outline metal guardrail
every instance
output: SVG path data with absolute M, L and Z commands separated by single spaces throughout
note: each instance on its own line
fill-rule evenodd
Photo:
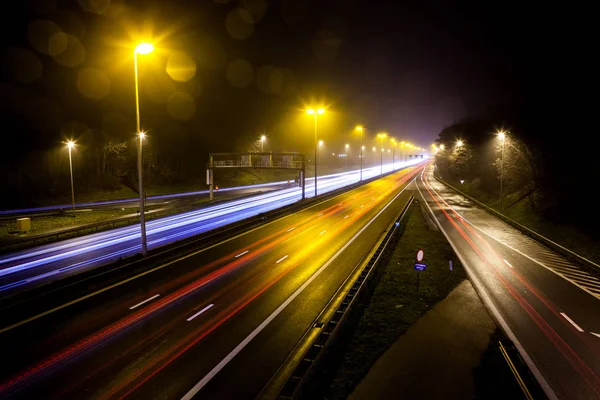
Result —
M 414 196 L 412 194 L 397 218 L 392 223 L 360 273 L 339 302 L 332 301 L 338 297 L 339 292 L 335 294 L 332 300 L 319 315 L 302 338 L 299 343 L 258 397 L 258 399 L 264 399 L 275 398 L 279 400 L 290 400 L 296 398 L 301 391 L 307 377 L 322 360 L 324 352 L 331 344 L 348 318 L 349 313 L 360 294 L 365 292 L 365 288 L 372 281 L 373 271 L 380 261 L 384 252 L 392 239 L 397 234 L 400 223 L 406 216 L 414 200 Z M 286 377 L 286 370 L 289 371 L 293 368 L 292 372 Z M 317 322 L 323 318 L 328 320 L 325 322 Z M 340 290 L 347 286 L 345 281 Z
M 434 178 L 439 182 L 449 187 L 482 208 L 489 213 L 501 219 L 516 229 L 547 247 L 559 253 L 573 261 L 589 268 L 597 272 L 600 272 L 600 265 L 576 253 L 553 241 L 517 222 L 507 217 L 503 214 L 482 203 L 471 196 L 465 193 L 437 176 L 433 174 Z
M 139 222 L 139 214 L 134 216 L 119 217 L 99 222 L 80 225 L 72 228 L 67 228 L 49 232 L 43 232 L 38 234 L 14 238 L 4 241 L 0 241 L 0 255 L 15 249 L 24 248 L 26 244 L 33 245 L 38 242 L 51 243 L 64 239 L 71 238 L 79 236 L 83 233 L 92 231 L 96 232 L 114 227 L 120 225 L 124 226 L 138 224 Z M 146 212 L 146 219 L 151 216 L 151 219 L 172 215 L 174 208 L 169 211 L 162 211 L 150 213 Z M 202 206 L 193 207 L 187 206 L 177 207 L 178 212 L 183 212 L 202 208 Z M 206 206 L 217 204 L 223 202 L 232 200 L 232 196 L 224 199 L 215 200 L 209 203 L 207 201 Z M 237 199 L 256 195 L 256 193 L 234 196 Z
M 120 224 L 125 225 L 132 225 L 139 222 L 139 216 L 134 216 L 130 217 L 121 217 L 96 223 L 92 223 L 53 232 L 46 232 L 25 237 L 15 238 L 5 241 L 0 241 L 0 254 L 4 254 L 16 249 L 25 248 L 27 244 L 33 245 L 39 242 L 50 243 L 69 238 L 80 236 L 81 233 L 92 231 L 96 232 L 102 230 L 115 227 Z M 402 170 L 406 168 L 401 168 L 368 179 L 342 187 L 341 189 L 349 190 L 361 185 Z M 224 198 L 226 199 L 215 200 L 206 204 L 207 206 L 231 200 L 233 198 Z M 159 212 L 152 214 L 153 218 L 174 214 L 167 212 Z M 257 193 L 236 196 L 236 199 L 240 198 L 253 196 Z M 332 192 L 325 193 L 323 197 L 332 193 L 338 193 L 339 189 Z M 200 206 L 193 209 L 201 208 Z

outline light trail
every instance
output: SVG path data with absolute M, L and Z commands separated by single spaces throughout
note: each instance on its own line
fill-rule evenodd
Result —
M 84 270 L 140 253 L 140 234 L 138 225 L 131 225 L 20 251 L 0 257 L 0 292 L 6 290 L 44 280 L 56 279 L 59 275 L 76 270 Z M 301 188 L 294 187 L 231 201 L 188 212 L 157 219 L 147 222 L 148 249 L 152 249 L 200 234 L 266 212 L 297 202 L 301 196 Z M 343 173 L 319 177 L 319 194 L 330 192 L 359 181 L 360 171 L 356 170 Z M 379 175 L 379 167 L 363 169 L 363 179 L 366 180 Z M 396 171 L 419 163 L 423 160 L 413 160 L 406 163 L 396 163 Z M 313 196 L 314 179 L 307 179 L 306 188 L 307 197 Z M 384 165 L 384 173 L 392 171 L 392 165 Z M 12 275 L 25 272 L 30 275 L 25 277 Z

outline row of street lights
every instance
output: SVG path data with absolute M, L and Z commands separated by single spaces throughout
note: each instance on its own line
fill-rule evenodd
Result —
M 147 241 L 145 221 L 144 204 L 143 173 L 143 141 L 146 133 L 141 130 L 140 113 L 139 89 L 138 68 L 138 55 L 145 55 L 150 53 L 154 50 L 154 46 L 150 43 L 140 43 L 135 48 L 133 53 L 135 84 L 136 116 L 136 130 L 138 147 L 137 155 L 137 159 L 139 199 L 139 206 L 142 256 L 146 256 L 147 252 Z M 71 184 L 72 206 L 73 214 L 75 211 L 74 188 L 73 180 L 72 151 L 75 146 L 75 142 L 71 139 L 66 142 L 69 154 L 69 160 Z
M 139 192 L 139 205 L 141 240 L 141 248 L 142 256 L 146 256 L 147 252 L 147 237 L 146 232 L 144 207 L 145 199 L 143 184 L 143 142 L 145 135 L 141 128 L 140 113 L 139 85 L 138 70 L 138 55 L 147 55 L 154 51 L 154 46 L 150 43 L 140 43 L 135 48 L 133 52 L 133 58 L 135 82 L 136 118 L 137 148 L 137 161 Z M 315 160 L 314 169 L 315 183 L 314 190 L 315 196 L 317 196 L 318 156 L 318 145 L 323 142 L 318 140 L 318 116 L 325 113 L 325 108 L 311 108 L 306 110 L 306 113 L 314 117 L 314 133 L 315 143 L 314 152 Z M 72 161 L 72 150 L 75 146 L 75 142 L 70 139 L 67 143 L 69 155 L 71 182 L 72 205 L 73 213 L 75 208 Z M 360 180 L 363 181 L 363 133 L 365 129 L 363 126 L 358 126 L 354 129 L 361 133 L 360 168 Z M 381 151 L 380 164 L 380 171 L 382 174 L 383 148 L 383 140 L 387 137 L 387 133 L 381 133 L 377 135 L 380 140 Z M 264 152 L 264 143 L 267 137 L 263 134 L 260 138 L 261 146 L 261 152 Z M 395 147 L 396 141 L 392 138 L 392 142 Z M 348 143 L 345 148 L 349 148 Z M 395 157 L 395 148 L 394 149 L 394 159 Z
M 507 133 L 501 130 L 496 133 L 498 140 L 500 140 L 502 145 L 501 154 L 500 177 L 500 211 L 503 212 L 503 176 L 504 156 L 505 144 L 507 137 Z M 442 151 L 446 148 L 444 144 L 437 145 L 433 144 L 432 146 L 435 152 Z M 461 148 L 464 144 L 464 140 L 458 139 L 455 145 L 455 149 Z
M 315 161 L 314 166 L 315 188 L 315 196 L 317 196 L 317 178 L 318 150 L 318 146 L 323 144 L 322 140 L 319 141 L 317 137 L 318 115 L 322 115 L 326 112 L 324 108 L 308 108 L 305 113 L 314 116 L 314 132 L 315 142 L 314 153 Z M 365 128 L 361 125 L 355 126 L 355 131 L 360 132 L 361 141 L 360 152 L 360 181 L 363 181 L 363 152 L 364 148 L 363 141 L 363 135 Z M 380 174 L 384 173 L 382 169 L 383 163 L 383 140 L 388 137 L 388 133 L 382 132 L 377 135 L 380 140 L 380 147 L 381 151 L 380 158 Z M 393 137 L 391 139 L 394 151 L 393 156 L 393 168 L 395 168 L 395 147 L 398 143 Z M 401 146 L 406 146 L 407 148 L 423 150 L 423 149 L 404 142 L 400 142 Z M 344 148 L 348 149 L 350 145 L 346 144 Z

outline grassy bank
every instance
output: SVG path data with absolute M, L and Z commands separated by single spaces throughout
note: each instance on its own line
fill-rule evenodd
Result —
M 124 222 L 119 222 L 118 226 L 123 226 L 126 224 L 138 224 L 138 207 L 132 207 L 117 209 L 89 211 L 76 211 L 75 215 L 68 213 L 61 215 L 31 217 L 31 229 L 26 236 L 32 236 L 38 234 L 47 233 L 60 230 L 67 230 L 71 228 L 108 221 L 120 218 L 133 217 L 128 223 Z M 197 209 L 211 202 L 207 196 L 175 207 L 165 208 L 161 205 L 151 205 L 146 207 L 146 221 Z M 16 224 L 15 220 L 8 220 L 0 222 L 0 243 L 8 243 L 12 240 L 24 236 L 15 232 Z M 110 224 L 98 229 L 93 228 L 81 231 L 81 234 L 113 228 Z M 217 201 L 226 201 L 240 196 L 220 196 Z M 53 236 L 49 241 L 56 240 Z
M 380 265 L 379 280 L 371 296 L 360 304 L 357 320 L 344 334 L 332 356 L 327 360 L 328 364 L 327 382 L 308 383 L 316 388 L 310 392 L 311 397 L 318 391 L 320 398 L 335 399 L 346 399 L 375 362 L 417 319 L 443 298 L 463 280 L 467 277 L 460 263 L 442 234 L 438 231 L 430 231 L 416 201 L 412 208 L 402 235 L 384 264 Z M 415 255 L 419 248 L 424 250 L 427 270 L 420 273 L 420 285 L 418 293 L 416 287 Z M 453 260 L 453 272 L 449 271 L 449 260 Z
M 519 199 L 519 193 L 509 193 L 504 198 L 504 215 L 513 220 L 565 247 L 599 264 L 600 264 L 600 248 L 597 244 L 597 239 L 591 237 L 571 227 L 555 223 L 546 219 L 535 209 L 533 209 L 527 199 Z M 500 212 L 500 200 L 496 197 L 492 197 L 478 189 L 478 181 L 472 182 L 465 182 L 464 184 L 451 180 L 447 180 L 448 183 L 493 209 Z

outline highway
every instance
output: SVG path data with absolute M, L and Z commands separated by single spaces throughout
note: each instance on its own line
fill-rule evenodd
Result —
M 181 399 L 198 398 L 215 399 L 228 398 L 251 399 L 256 396 L 343 282 L 361 262 L 405 205 L 412 192 L 406 189 L 423 168 L 416 165 L 317 203 L 292 214 L 145 272 L 80 299 L 72 300 L 68 305 L 13 326 L 0 328 L 0 344 L 4 360 L 0 374 L 0 398 L 8 398 Z
M 600 399 L 600 297 L 600 280 L 551 250 L 539 244 L 496 217 L 486 212 L 433 178 L 432 165 L 418 180 L 418 189 L 468 272 L 471 280 L 492 316 L 513 342 L 550 399 Z
M 0 294 L 5 295 L 31 288 L 59 279 L 77 274 L 122 258 L 137 254 L 141 250 L 139 225 L 131 225 L 32 248 L 0 256 Z M 301 188 L 294 187 L 221 203 L 188 212 L 155 219 L 147 222 L 148 249 L 153 249 L 269 211 L 294 203 L 301 199 Z M 317 191 L 321 194 L 358 182 L 360 171 L 349 172 L 319 177 Z M 379 174 L 381 168 L 377 167 L 363 170 L 363 179 L 368 179 Z M 306 195 L 311 198 L 314 194 L 314 180 L 306 183 Z M 406 163 L 395 163 L 396 169 L 416 163 L 416 160 Z M 384 165 L 384 173 L 392 171 L 392 165 Z
M 17 218 L 28 217 L 32 218 L 46 216 L 58 215 L 66 211 L 71 211 L 73 206 L 69 204 L 55 205 L 20 209 L 0 210 L 0 220 L 13 220 Z M 289 181 L 280 181 L 261 184 L 223 188 L 213 192 L 215 197 L 245 195 L 281 189 L 290 187 Z M 82 212 L 96 210 L 106 210 L 126 208 L 134 208 L 139 206 L 139 198 L 124 199 L 97 201 L 81 203 L 76 203 L 75 208 L 76 212 Z M 180 200 L 189 200 L 193 201 L 210 196 L 208 189 L 199 191 L 160 195 L 147 196 L 145 204 L 148 206 L 159 205 Z

